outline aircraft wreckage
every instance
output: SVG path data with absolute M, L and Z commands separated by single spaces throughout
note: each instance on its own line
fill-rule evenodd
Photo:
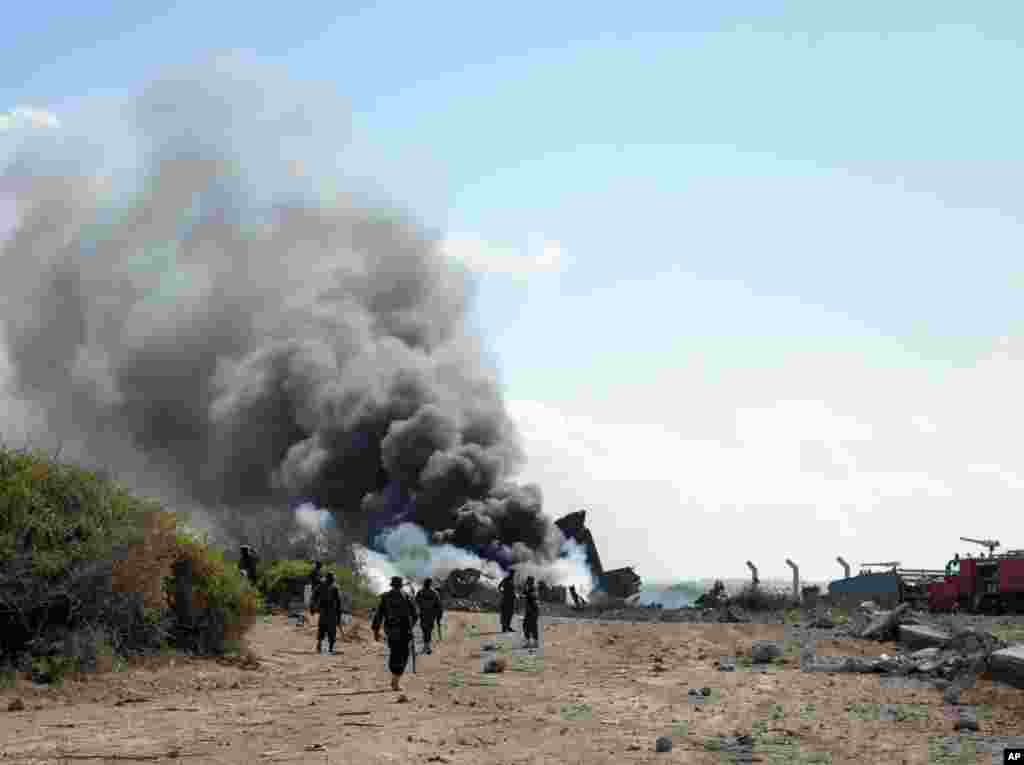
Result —
M 586 562 L 598 591 L 614 599 L 627 599 L 639 593 L 642 581 L 631 566 L 606 571 L 603 567 L 592 533 L 586 525 L 586 510 L 581 510 L 569 514 L 557 520 L 556 524 L 565 536 L 583 547 L 586 554 Z M 491 582 L 479 569 L 465 568 L 452 571 L 442 585 L 445 596 L 483 602 L 497 601 L 496 582 Z M 542 601 L 567 603 L 567 587 L 540 582 L 537 593 Z

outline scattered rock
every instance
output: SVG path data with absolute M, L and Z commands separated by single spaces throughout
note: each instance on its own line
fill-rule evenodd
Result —
M 484 664 L 483 669 L 484 673 L 499 673 L 504 672 L 507 667 L 507 663 L 504 657 L 489 658 Z
M 401 694 L 396 698 L 396 703 L 407 703 L 410 701 L 407 695 L 405 694 Z
M 726 607 L 719 615 L 717 621 L 720 623 L 746 623 L 751 620 L 738 613 L 733 607 Z
M 751 649 L 751 658 L 756 663 L 768 663 L 782 655 L 781 649 L 775 642 L 759 640 L 754 642 Z
M 866 628 L 861 632 L 860 637 L 867 639 L 883 640 L 892 636 L 896 631 L 900 621 L 909 608 L 908 603 L 903 603 L 891 611 L 879 613 L 874 617 Z
M 972 712 L 965 709 L 961 709 L 954 723 L 954 729 L 957 731 L 972 731 L 977 732 L 979 727 L 976 715 Z
M 981 652 L 987 654 L 1006 648 L 1008 644 L 989 632 L 979 630 L 971 628 L 967 628 L 955 631 L 947 647 L 958 652 L 969 654 Z
M 25 711 L 25 705 L 21 698 L 15 698 L 9 702 L 8 707 L 8 712 Z
M 668 752 L 672 750 L 673 746 L 671 739 L 665 736 L 660 736 L 655 743 L 655 752 Z
M 631 744 L 626 747 L 627 751 L 639 751 L 643 748 L 638 744 L 634 743 L 632 744 Z

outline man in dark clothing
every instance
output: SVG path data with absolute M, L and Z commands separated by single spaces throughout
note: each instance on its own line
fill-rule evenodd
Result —
M 539 617 L 539 604 L 534 583 L 534 578 L 531 576 L 527 578 L 524 593 L 525 606 L 524 610 L 523 629 L 526 646 L 535 648 L 539 647 L 539 631 L 538 627 Z
M 315 600 L 316 610 L 319 614 L 317 642 L 317 652 L 322 653 L 322 643 L 325 637 L 328 642 L 329 653 L 333 654 L 336 637 L 336 633 L 340 619 L 342 606 L 340 591 L 335 582 L 333 573 L 328 572 L 322 584 L 315 594 Z
M 258 559 L 253 549 L 249 546 L 242 546 L 240 550 L 240 556 L 239 567 L 241 571 L 254 586 L 256 582 Z
M 501 594 L 501 632 L 512 632 L 511 624 L 515 610 L 516 600 L 516 594 L 514 584 L 514 570 L 510 569 L 509 573 L 500 583 L 498 589 Z
M 418 618 L 414 602 L 402 591 L 403 581 L 401 577 L 392 577 L 391 582 L 391 590 L 382 595 L 372 623 L 372 629 L 375 640 L 380 641 L 380 632 L 382 625 L 387 637 L 389 649 L 389 668 L 392 674 L 392 690 L 400 690 L 399 683 L 409 658 L 410 646 L 413 639 L 413 630 Z
M 318 590 L 323 579 L 322 570 L 322 561 L 316 561 L 309 578 L 309 582 L 312 587 L 313 594 L 315 599 Z
M 440 622 L 443 612 L 443 604 L 439 593 L 432 588 L 432 578 L 425 578 L 423 587 L 416 595 L 415 602 L 419 612 L 420 624 L 422 630 L 424 646 L 424 651 L 427 655 L 432 653 L 431 644 L 435 625 Z

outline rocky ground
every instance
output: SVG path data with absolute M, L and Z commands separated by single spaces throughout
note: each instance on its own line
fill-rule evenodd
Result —
M 335 657 L 314 654 L 315 628 L 273 615 L 252 629 L 249 658 L 217 661 L 165 656 L 106 674 L 66 680 L 62 688 L 37 687 L 24 677 L 1 692 L 0 763 L 119 762 L 129 760 L 206 763 L 631 763 L 930 763 L 1001 762 L 1002 746 L 1024 745 L 1024 692 L 1000 682 L 983 666 L 952 700 L 941 669 L 949 659 L 968 657 L 999 645 L 965 637 L 971 619 L 925 625 L 947 629 L 951 642 L 911 659 L 918 647 L 898 644 L 900 617 L 880 640 L 865 640 L 854 635 L 891 615 L 858 613 L 837 626 L 812 626 L 819 616 L 759 616 L 749 622 L 697 621 L 723 617 L 723 613 L 656 613 L 659 609 L 631 609 L 608 620 L 547 611 L 540 650 L 523 651 L 519 636 L 497 635 L 495 613 L 450 613 L 444 638 L 432 656 L 420 656 L 401 693 L 387 691 L 386 648 L 370 640 L 366 620 L 358 619 Z M 1024 630 L 1024 618 L 1006 624 L 976 619 L 976 629 Z M 485 662 L 500 657 L 503 672 L 483 672 Z M 893 666 L 880 670 L 883 654 Z M 959 664 L 947 674 L 965 675 Z

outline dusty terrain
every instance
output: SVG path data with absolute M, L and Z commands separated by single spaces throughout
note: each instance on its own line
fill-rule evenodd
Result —
M 0 692 L 0 763 L 54 763 L 135 761 L 210 763 L 588 763 L 913 763 L 993 762 L 1007 741 L 991 737 L 1024 736 L 1024 693 L 983 680 L 963 694 L 962 703 L 977 706 L 980 731 L 957 735 L 940 693 L 930 688 L 890 687 L 874 675 L 802 673 L 798 667 L 798 646 L 791 645 L 787 664 L 725 672 L 715 669 L 719 657 L 744 654 L 754 639 L 786 640 L 784 625 L 590 622 L 553 618 L 543 620 L 542 650 L 534 658 L 518 650 L 519 634 L 507 642 L 508 671 L 498 674 L 481 673 L 481 645 L 497 640 L 494 614 L 453 613 L 448 616 L 445 636 L 432 656 L 419 656 L 416 674 L 407 674 L 402 696 L 387 689 L 386 646 L 372 642 L 366 620 L 357 620 L 335 657 L 313 653 L 315 627 L 293 625 L 282 615 L 268 617 L 251 631 L 249 645 L 260 664 L 247 667 L 236 661 L 160 657 L 110 673 L 68 680 L 58 689 L 36 687 L 26 680 Z M 895 651 L 891 645 L 842 638 L 817 642 L 820 654 L 872 655 Z M 663 754 L 654 750 L 657 737 L 670 736 L 674 749 Z M 710 688 L 709 696 L 688 695 L 688 689 Z M 15 698 L 25 705 L 20 711 L 6 711 Z

